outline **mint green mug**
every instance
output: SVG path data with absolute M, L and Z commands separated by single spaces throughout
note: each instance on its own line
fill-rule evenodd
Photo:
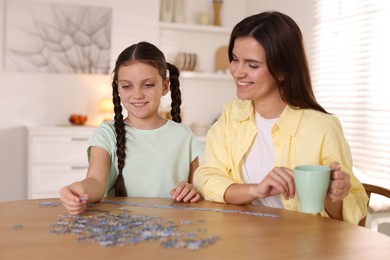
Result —
M 314 214 L 318 213 L 322 211 L 324 207 L 324 203 L 328 188 L 330 180 L 330 167 L 326 166 L 318 165 L 302 165 L 294 168 L 294 179 L 296 190 L 300 204 L 301 212 Z

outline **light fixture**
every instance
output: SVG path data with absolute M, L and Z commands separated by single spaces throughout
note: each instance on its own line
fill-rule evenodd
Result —
M 99 107 L 100 111 L 103 115 L 103 120 L 106 121 L 113 120 L 114 105 L 113 104 L 112 98 L 103 98 L 100 102 Z

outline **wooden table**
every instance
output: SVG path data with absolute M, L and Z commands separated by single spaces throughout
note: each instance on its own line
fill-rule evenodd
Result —
M 128 244 L 124 246 L 105 247 L 93 241 L 89 241 L 81 243 L 77 241 L 77 236 L 73 234 L 58 235 L 50 232 L 50 225 L 56 223 L 59 215 L 67 213 L 62 205 L 55 207 L 41 207 L 43 202 L 56 203 L 59 199 L 46 199 L 4 202 L 0 203 L 0 260 L 17 259 L 53 259 L 57 260 L 64 259 L 70 260 L 81 259 L 105 260 L 116 259 L 268 259 L 390 259 L 390 237 L 364 228 L 339 221 L 329 219 L 318 216 L 283 210 L 248 205 L 242 206 L 221 204 L 204 201 L 191 204 L 174 203 L 171 199 L 137 198 L 107 198 L 106 200 L 123 203 L 136 203 L 152 205 L 161 205 L 156 208 L 151 206 L 134 206 L 106 203 L 100 203 L 92 207 L 92 211 L 85 213 L 87 215 L 99 214 L 98 210 L 107 210 L 114 213 L 120 212 L 119 208 L 125 207 L 130 210 L 132 215 L 145 215 L 162 219 L 176 224 L 181 229 L 203 230 L 204 234 L 198 234 L 205 236 L 213 235 L 219 237 L 215 244 L 196 250 L 192 250 L 181 248 L 166 248 L 160 245 L 160 241 L 147 241 L 136 244 Z M 279 215 L 280 217 L 258 216 L 224 212 L 227 210 L 235 210 Z M 171 205 L 186 206 L 197 208 L 197 210 L 162 208 L 158 207 Z M 221 213 L 207 209 L 222 210 Z

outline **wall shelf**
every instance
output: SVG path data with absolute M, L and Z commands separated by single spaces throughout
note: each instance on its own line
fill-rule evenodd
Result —
M 232 80 L 232 76 L 230 74 L 216 73 L 207 73 L 199 72 L 185 71 L 181 71 L 180 74 L 180 78 L 187 79 L 196 79 L 215 80 Z
M 159 25 L 160 29 L 178 30 L 182 30 L 195 32 L 210 33 L 214 33 L 229 34 L 231 33 L 231 29 L 226 27 L 216 26 L 206 25 L 202 25 L 186 23 L 182 23 L 164 22 L 160 22 Z
M 168 62 L 176 65 L 180 70 L 180 81 L 182 89 L 182 97 L 184 113 L 185 114 L 183 122 L 189 125 L 193 124 L 208 125 L 212 124 L 221 112 L 223 105 L 231 100 L 236 99 L 236 90 L 234 81 L 229 71 L 229 65 L 224 56 L 217 51 L 222 47 L 226 47 L 229 43 L 230 35 L 234 24 L 222 20 L 222 26 L 206 25 L 197 23 L 198 14 L 205 12 L 211 13 L 213 11 L 210 0 L 202 0 L 190 1 L 188 0 L 185 13 L 187 18 L 180 22 L 170 22 L 175 19 L 167 19 L 161 20 L 162 16 L 158 18 L 155 24 L 158 31 L 158 44 L 165 56 Z M 239 1 L 224 1 L 224 5 L 223 10 L 224 16 L 230 20 L 238 20 L 245 15 L 244 5 Z M 196 67 L 180 65 L 188 63 L 187 54 L 196 54 Z M 180 54 L 185 54 L 185 58 L 181 59 Z M 216 66 L 223 62 L 223 66 Z

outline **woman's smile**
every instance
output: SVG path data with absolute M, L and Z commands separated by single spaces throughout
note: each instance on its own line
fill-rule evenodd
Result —
M 237 85 L 240 86 L 248 86 L 254 84 L 254 82 L 249 82 L 241 81 L 237 81 Z

